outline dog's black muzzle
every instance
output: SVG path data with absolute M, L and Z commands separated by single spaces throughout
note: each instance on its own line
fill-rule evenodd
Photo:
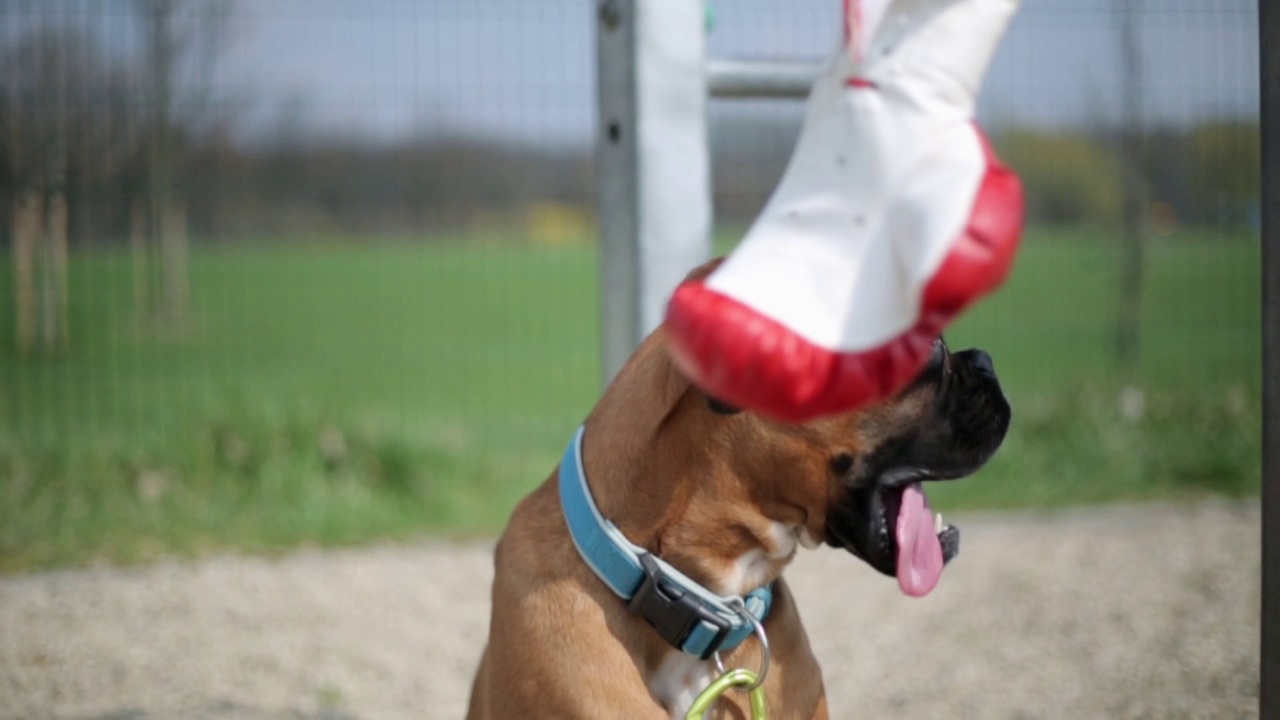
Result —
M 896 574 L 897 547 L 894 535 L 903 489 L 911 483 L 964 478 L 980 469 L 1001 445 L 1011 421 L 1011 409 L 1001 389 L 990 355 L 979 349 L 950 354 L 940 342 L 940 349 L 913 387 L 926 383 L 935 384 L 935 396 L 931 407 L 920 421 L 872 451 L 849 486 L 844 499 L 832 510 L 827 522 L 827 542 L 833 546 L 845 548 L 881 572 L 892 576 Z M 938 533 L 946 562 L 951 560 L 959 551 L 959 528 L 946 526 Z

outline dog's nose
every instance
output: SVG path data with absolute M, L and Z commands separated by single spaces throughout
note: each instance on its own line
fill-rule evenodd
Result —
M 960 354 L 966 357 L 965 358 L 970 366 L 989 375 L 994 376 L 995 372 L 992 360 L 989 354 L 983 350 L 973 349 Z

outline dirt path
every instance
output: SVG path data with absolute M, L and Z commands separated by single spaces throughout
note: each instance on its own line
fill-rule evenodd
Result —
M 1256 504 L 1211 503 L 1189 507 L 1127 507 L 1043 515 L 984 515 L 954 519 L 964 530 L 964 550 L 932 597 L 914 602 L 848 555 L 829 550 L 803 553 L 788 573 L 824 672 L 836 718 L 1256 718 L 1259 592 L 1259 514 Z M 278 560 L 227 558 L 130 570 L 105 569 L 0 579 L 0 718 L 87 718 L 121 720 L 161 718 L 460 718 L 487 622 L 491 545 L 427 544 L 336 552 L 304 552 Z

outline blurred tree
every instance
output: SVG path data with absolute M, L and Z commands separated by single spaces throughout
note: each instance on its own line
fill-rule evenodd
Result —
M 39 347 L 50 353 L 68 344 L 66 256 L 73 233 L 85 240 L 132 223 L 139 268 L 135 280 L 140 316 L 180 321 L 185 311 L 187 291 L 185 210 L 175 189 L 180 156 L 194 133 L 220 116 L 206 111 L 211 75 L 231 10 L 231 0 L 134 0 L 146 42 L 137 61 L 131 61 L 129 44 L 103 45 L 100 28 L 86 22 L 71 0 L 26 1 L 5 5 L 0 43 L 0 64 L 11 71 L 0 74 L 0 200 L 11 223 L 17 342 L 20 353 L 29 354 Z M 142 205 L 129 200 L 141 194 Z
M 14 71 L 0 76 L 0 194 L 11 209 L 17 345 L 21 354 L 32 354 L 38 347 L 46 353 L 55 353 L 69 343 L 67 268 L 70 204 L 75 191 L 93 178 L 108 176 L 118 171 L 131 152 L 127 116 L 126 77 L 122 66 L 104 53 L 92 36 L 63 24 L 39 25 L 0 51 L 0 63 Z
M 1215 122 L 1199 126 L 1192 131 L 1187 141 L 1194 171 L 1188 174 L 1192 189 L 1192 197 L 1198 201 L 1197 213 L 1207 221 L 1230 226 L 1240 226 L 1249 223 L 1251 211 L 1259 201 L 1261 189 L 1261 160 L 1260 131 L 1257 122 Z
M 1105 225 L 1115 223 L 1120 217 L 1121 167 L 1114 154 L 1107 151 L 1104 145 L 1084 135 L 1064 133 L 1050 133 L 1028 129 L 1019 129 L 1002 133 L 994 140 L 1001 155 L 1021 176 L 1027 189 L 1027 213 L 1032 222 L 1056 225 Z
M 146 36 L 144 71 L 146 87 L 146 210 L 131 212 L 135 225 L 145 219 L 145 228 L 134 227 L 130 233 L 133 257 L 135 300 L 145 304 L 137 308 L 140 316 L 153 316 L 170 325 L 180 325 L 185 319 L 189 297 L 188 245 L 185 206 L 177 184 L 178 172 L 179 127 L 175 122 L 175 104 L 184 88 L 188 95 L 181 98 L 183 107 L 205 107 L 211 74 L 223 45 L 226 24 L 232 10 L 232 0 L 134 0 Z M 180 86 L 180 74 L 185 70 L 190 74 Z
M 1117 135 L 1118 152 L 1123 172 L 1121 187 L 1122 242 L 1120 302 L 1116 330 L 1115 349 L 1118 362 L 1123 370 L 1131 371 L 1136 367 L 1139 349 L 1141 316 L 1141 301 L 1144 271 L 1146 236 L 1145 219 L 1148 195 L 1147 180 L 1143 172 L 1145 151 L 1144 104 L 1145 81 L 1138 16 L 1141 11 L 1141 0 L 1122 0 L 1117 9 L 1120 14 L 1117 36 L 1121 60 L 1121 85 L 1122 125 Z

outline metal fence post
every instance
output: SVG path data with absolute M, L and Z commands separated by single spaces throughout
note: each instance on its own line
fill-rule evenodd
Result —
M 1280 719 L 1280 7 L 1272 0 L 1259 0 L 1262 170 L 1263 338 L 1263 448 L 1261 661 L 1260 674 L 1260 719 Z
M 713 59 L 707 63 L 708 84 L 711 95 L 718 98 L 778 98 L 805 99 L 823 69 L 821 63 L 808 62 Z
M 603 360 L 606 382 L 613 377 L 643 337 L 660 324 L 670 293 L 691 268 L 710 256 L 711 201 L 706 123 L 705 12 L 702 0 L 600 0 L 597 6 L 597 77 L 599 116 L 597 147 L 598 203 L 600 229 Z

